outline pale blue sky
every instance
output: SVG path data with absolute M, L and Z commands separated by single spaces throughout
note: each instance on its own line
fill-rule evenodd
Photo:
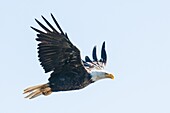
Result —
M 7 0 L 0 3 L 0 12 L 1 16 L 0 21 L 1 40 L 0 49 L 1 53 L 0 58 L 1 79 L 0 86 L 1 90 L 0 99 L 1 113 L 170 113 L 170 58 L 170 0 L 123 0 L 88 0 L 84 1 L 76 0 L 50 0 L 46 1 L 38 0 L 15 0 L 11 1 Z M 81 90 L 75 91 L 54 93 L 50 96 L 46 97 L 42 96 L 32 100 L 25 99 L 23 94 L 23 89 L 29 86 L 46 83 L 49 76 L 49 74 L 44 74 L 44 71 L 39 64 L 37 56 L 37 47 L 35 39 L 35 32 L 29 28 L 32 26 L 40 28 L 35 22 L 34 17 L 42 21 L 41 16 L 42 15 L 48 19 L 52 24 L 50 13 L 53 13 L 64 31 L 67 32 L 70 39 L 81 51 L 83 57 L 87 55 L 91 56 L 91 52 L 94 45 L 97 45 L 99 53 L 103 41 L 106 41 L 106 47 L 108 54 L 108 63 L 106 69 L 107 70 L 115 74 L 115 79 L 114 81 L 107 79 L 99 81 Z

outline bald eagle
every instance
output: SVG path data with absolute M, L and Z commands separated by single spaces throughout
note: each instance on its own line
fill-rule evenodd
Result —
M 45 73 L 51 72 L 50 77 L 48 80 L 49 82 L 45 84 L 38 85 L 30 87 L 24 90 L 24 94 L 27 93 L 29 94 L 25 97 L 31 99 L 36 97 L 40 95 L 48 95 L 52 93 L 53 92 L 65 91 L 82 89 L 92 83 L 96 82 L 96 81 L 101 79 L 108 78 L 114 79 L 114 75 L 103 70 L 104 66 L 105 66 L 107 61 L 107 57 L 105 49 L 105 43 L 104 41 L 102 46 L 101 53 L 101 59 L 99 60 L 97 59 L 96 50 L 96 45 L 93 49 L 92 54 L 93 61 L 87 55 L 84 60 L 81 59 L 80 52 L 78 48 L 72 44 L 68 37 L 66 33 L 64 33 L 56 20 L 52 14 L 51 15 L 51 16 L 53 20 L 57 27 L 57 30 L 42 16 L 43 19 L 49 27 L 49 28 L 46 27 L 36 19 L 35 20 L 43 29 L 44 31 L 39 30 L 33 27 L 30 27 L 37 32 L 38 32 L 36 40 L 39 41 L 38 48 L 38 54 L 39 60 L 41 63 L 41 65 L 45 71 Z

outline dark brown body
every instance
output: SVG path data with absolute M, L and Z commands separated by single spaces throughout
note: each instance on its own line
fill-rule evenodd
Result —
M 74 72 L 69 72 L 69 71 L 67 72 L 63 72 L 56 76 L 54 74 L 56 73 L 52 73 L 50 78 L 49 79 L 49 84 L 51 88 L 51 89 L 53 92 L 62 91 L 74 90 L 81 89 L 92 83 L 90 74 L 86 73 L 82 73 L 80 74 L 84 76 L 79 76 L 78 73 Z

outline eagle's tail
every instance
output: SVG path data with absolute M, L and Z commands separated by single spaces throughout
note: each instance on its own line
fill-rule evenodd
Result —
M 30 87 L 26 89 L 25 89 L 23 94 L 30 93 L 24 98 L 28 98 L 31 99 L 43 94 L 44 95 L 46 96 L 51 94 L 52 92 L 50 86 L 49 88 L 49 84 L 41 84 L 43 85 L 38 85 Z

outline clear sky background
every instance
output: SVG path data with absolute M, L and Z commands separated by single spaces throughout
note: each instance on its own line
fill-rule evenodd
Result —
M 50 0 L 46 1 L 38 0 L 7 0 L 0 3 L 0 12 L 1 16 L 0 21 L 0 53 L 0 67 L 1 71 L 0 94 L 0 112 L 3 113 L 170 113 L 170 0 L 83 0 Z M 68 33 L 70 39 L 81 51 L 82 58 L 86 55 L 91 56 L 91 52 L 94 45 L 97 45 L 98 52 L 99 56 L 101 47 L 103 41 L 106 41 L 106 47 L 108 55 L 108 63 L 105 69 L 115 74 L 115 80 L 106 79 L 97 82 L 81 90 L 75 91 L 54 93 L 51 95 L 46 97 L 42 96 L 32 100 L 25 99 L 22 90 L 29 86 L 46 83 L 49 76 L 49 74 L 45 74 L 43 69 L 41 67 L 37 57 L 37 42 L 35 41 L 36 33 L 30 29 L 30 26 L 39 27 L 34 20 L 35 17 L 42 22 L 41 14 L 45 17 L 54 25 L 49 13 L 53 13 L 63 30 Z

